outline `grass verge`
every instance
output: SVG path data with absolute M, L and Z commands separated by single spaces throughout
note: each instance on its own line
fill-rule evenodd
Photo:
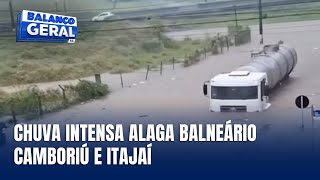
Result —
M 39 89 L 35 86 L 29 87 L 28 89 L 24 90 L 11 94 L 7 96 L 0 96 L 0 117 L 8 117 L 2 120 L 15 123 L 19 120 L 26 120 L 33 119 L 42 115 L 46 113 L 54 112 L 82 102 L 90 101 L 89 100 L 103 97 L 109 94 L 109 90 L 107 85 L 97 83 L 88 81 L 81 80 L 77 85 L 73 86 L 67 86 L 61 87 L 64 89 L 49 89 L 45 91 Z
M 182 58 L 188 53 L 204 46 L 205 42 L 193 41 L 177 42 L 167 38 L 157 29 L 145 29 L 141 30 L 131 30 L 121 31 L 84 33 L 79 35 L 75 44 L 16 43 L 14 38 L 0 38 L 0 86 L 53 81 L 59 80 L 76 79 L 81 77 L 90 76 L 96 73 L 110 72 L 111 73 L 128 72 L 147 67 L 147 65 L 154 66 L 158 66 L 162 60 L 164 64 L 170 61 L 174 57 L 177 59 Z M 101 24 L 99 28 L 103 29 L 107 26 L 117 28 L 135 27 L 135 25 L 125 22 L 110 24 Z

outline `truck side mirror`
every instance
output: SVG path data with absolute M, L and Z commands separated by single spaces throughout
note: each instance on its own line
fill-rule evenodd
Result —
M 206 96 L 208 96 L 208 85 L 209 81 L 206 81 L 203 86 L 203 94 Z
M 265 86 L 264 95 L 265 96 L 269 96 L 270 92 L 269 86 Z

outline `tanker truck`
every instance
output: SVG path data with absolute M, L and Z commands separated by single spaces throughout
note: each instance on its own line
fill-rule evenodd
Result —
M 209 110 L 212 112 L 228 112 L 232 111 L 251 112 L 260 112 L 267 109 L 272 105 L 269 102 L 269 93 L 279 84 L 289 78 L 290 73 L 292 72 L 297 63 L 297 54 L 295 49 L 283 44 L 283 42 L 279 42 L 278 44 L 267 45 L 263 47 L 263 50 L 259 52 L 251 54 L 251 62 L 245 65 L 240 67 L 234 71 L 228 73 L 224 73 L 214 76 L 211 80 L 204 83 L 203 90 L 204 94 L 210 99 L 210 106 Z

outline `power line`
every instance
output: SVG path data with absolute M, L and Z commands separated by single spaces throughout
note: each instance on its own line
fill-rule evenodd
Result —
M 179 1 L 163 3 L 153 4 L 149 5 L 135 6 L 131 7 L 113 8 L 104 8 L 86 9 L 65 9 L 69 12 L 85 12 L 102 11 L 120 10 L 138 9 L 143 8 L 156 7 L 170 4 L 174 3 L 189 2 L 194 0 L 179 0 Z M 55 12 L 66 12 L 63 10 L 57 10 L 59 11 L 52 9 L 48 10 L 50 9 L 45 10 L 43 9 L 40 11 Z M 10 12 L 5 10 L 4 10 L 0 10 L 0 12 Z M 191 4 L 190 5 L 202 4 L 198 2 L 197 3 Z M 179 6 L 172 6 L 172 8 L 177 7 L 181 7 Z M 165 8 L 171 8 L 169 7 L 162 7 Z M 19 11 L 13 11 L 16 12 L 21 12 Z M 147 10 L 145 9 L 140 9 L 143 10 Z M 187 4 L 186 6 L 188 6 Z
M 122 28 L 106 29 L 102 29 L 88 30 L 78 31 L 78 33 L 83 33 L 102 32 L 123 31 L 126 30 L 135 30 L 150 29 L 154 29 L 167 27 L 171 27 L 184 26 L 193 25 L 210 24 L 223 23 L 232 22 L 236 21 L 233 19 L 229 19 L 231 20 L 212 21 L 198 22 L 188 23 L 172 24 L 168 24 L 157 26 L 150 26 L 132 27 Z M 320 13 L 320 12 L 310 12 L 308 13 L 298 13 L 294 14 L 276 15 L 267 17 L 267 19 L 271 19 L 285 17 L 299 16 L 310 15 L 319 15 Z M 251 17 L 253 18 L 246 18 L 238 19 L 238 21 L 245 21 L 256 20 L 259 18 L 255 17 Z M 0 36 L 1 37 L 13 37 L 16 35 L 12 34 L 7 34 L 9 35 L 4 35 Z M 307 26 L 309 25 L 305 25 L 301 26 L 295 26 L 298 27 L 302 27 Z M 310 26 L 314 26 L 317 24 L 312 24 L 314 25 L 310 25 Z M 282 29 L 280 28 L 273 28 L 276 29 Z M 269 29 L 273 29 L 271 28 L 266 28 Z
M 299 1 L 291 2 L 285 1 L 281 2 L 281 1 L 276 4 L 266 3 L 263 4 L 263 8 L 270 7 L 286 6 L 287 5 L 308 4 L 312 3 L 319 2 L 319 0 L 308 0 L 306 1 Z M 67 11 L 72 12 L 89 12 L 98 11 L 115 10 L 112 8 L 98 8 L 94 9 L 67 9 Z M 170 4 L 171 3 L 160 3 L 158 4 L 146 5 L 130 7 L 117 8 L 115 8 L 120 10 L 131 9 L 136 9 L 146 7 L 153 7 Z M 204 3 L 198 2 L 198 3 L 182 6 L 162 7 L 165 8 L 182 8 L 188 6 L 200 4 L 214 4 L 215 2 Z M 41 9 L 41 11 L 54 12 L 64 12 L 64 10 L 62 10 L 56 11 L 56 9 L 52 10 L 45 9 Z M 186 2 L 193 1 L 191 0 L 182 0 L 173 2 L 174 3 Z M 248 9 L 252 9 L 256 8 L 254 3 L 250 5 L 254 5 L 251 7 L 246 8 Z M 11 11 L 5 10 L 0 10 L 0 12 L 9 12 Z M 143 10 L 149 10 L 147 9 L 140 9 Z M 13 12 L 21 12 L 16 10 L 16 11 Z M 232 6 L 231 6 L 227 8 L 232 8 Z

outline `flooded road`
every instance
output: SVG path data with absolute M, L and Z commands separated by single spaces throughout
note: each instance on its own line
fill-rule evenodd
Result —
M 257 126 L 258 138 L 277 143 L 295 145 L 296 141 L 288 141 L 286 137 L 302 138 L 309 137 L 311 132 L 311 116 L 310 109 L 304 110 L 305 131 L 301 131 L 301 111 L 295 107 L 294 101 L 297 96 L 303 94 L 308 96 L 313 104 L 320 107 L 320 85 L 320 60 L 320 21 L 291 23 L 266 25 L 264 40 L 266 44 L 275 43 L 281 40 L 295 48 L 298 54 L 298 63 L 289 81 L 282 84 L 271 96 L 271 108 L 265 112 L 257 113 L 209 113 L 209 99 L 202 94 L 202 84 L 217 74 L 224 72 L 229 72 L 250 61 L 250 50 L 259 48 L 260 37 L 257 30 L 253 27 L 251 43 L 238 47 L 232 47 L 229 52 L 219 55 L 211 56 L 195 65 L 187 68 L 178 68 L 174 70 L 170 67 L 166 67 L 162 76 L 158 72 L 150 72 L 148 80 L 144 79 L 145 75 L 144 71 L 133 74 L 124 74 L 126 87 L 121 89 L 119 76 L 102 76 L 103 82 L 109 83 L 113 91 L 108 97 L 73 107 L 56 113 L 48 114 L 39 120 L 34 120 L 27 123 L 55 123 L 59 124 L 74 123 L 120 123 L 127 125 L 134 123 L 148 124 L 171 123 L 176 124 L 183 123 L 187 124 L 192 123 L 202 124 L 211 123 L 225 123 L 228 119 L 235 123 L 252 123 Z M 8 135 L 12 137 L 12 130 L 9 129 Z M 320 122 L 316 122 L 316 126 L 320 127 Z M 317 141 L 318 150 L 320 145 Z

